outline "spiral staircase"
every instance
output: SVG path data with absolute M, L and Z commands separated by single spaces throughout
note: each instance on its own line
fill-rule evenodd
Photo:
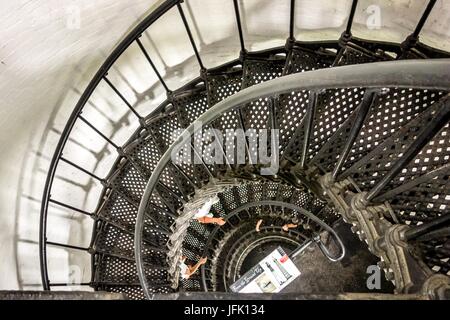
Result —
M 180 0 L 170 0 L 164 2 L 131 32 L 107 59 L 89 85 L 74 110 L 62 134 L 51 164 L 42 203 L 40 245 L 42 281 L 45 290 L 72 284 L 52 282 L 48 266 L 47 248 L 51 246 L 69 250 L 81 250 L 92 256 L 91 282 L 81 284 L 99 291 L 123 293 L 132 299 L 154 298 L 177 292 L 229 292 L 229 286 L 248 269 L 249 259 L 258 255 L 254 252 L 278 243 L 292 252 L 318 235 L 328 234 L 339 244 L 339 237 L 333 231 L 337 223 L 344 221 L 378 262 L 387 280 L 394 284 L 393 294 L 419 294 L 428 298 L 450 298 L 449 180 L 450 54 L 419 43 L 419 34 L 436 1 L 430 1 L 416 28 L 402 44 L 386 43 L 352 37 L 352 20 L 359 1 L 353 1 L 346 29 L 338 41 L 300 42 L 293 37 L 295 1 L 291 1 L 290 33 L 285 46 L 257 52 L 247 52 L 242 28 L 238 1 L 233 1 L 242 54 L 235 60 L 211 69 L 205 68 L 193 37 Z M 170 9 L 178 11 L 200 67 L 200 77 L 171 92 L 139 37 Z M 166 91 L 167 99 L 150 115 L 140 115 L 107 76 L 110 69 L 131 44 L 137 44 Z M 118 145 L 81 113 L 100 82 L 106 82 L 134 115 L 139 128 L 124 145 Z M 117 160 L 106 177 L 100 177 L 62 155 L 75 123 L 81 123 L 117 150 Z M 103 186 L 96 211 L 88 212 L 51 197 L 56 169 L 63 163 L 75 169 L 82 176 L 95 180 Z M 93 219 L 94 227 L 89 248 L 51 241 L 47 236 L 49 204 L 59 206 Z M 236 163 L 232 150 L 217 136 L 210 136 L 208 129 L 215 129 L 231 140 L 227 130 L 254 130 L 247 136 L 242 163 Z M 268 143 L 260 139 L 258 147 L 266 147 L 279 164 L 278 170 L 267 173 L 267 164 L 256 163 L 257 151 L 249 145 L 251 139 L 258 139 L 263 128 L 279 134 L 270 136 Z M 197 209 L 215 194 L 221 201 L 212 207 L 212 214 L 225 218 L 226 224 L 222 227 L 202 224 L 192 218 Z M 180 280 L 178 265 L 182 255 L 192 264 L 205 255 L 209 259 L 202 269 L 188 280 Z M 178 154 L 183 146 L 189 146 L 191 135 L 203 141 L 201 149 L 195 148 L 188 162 L 176 162 L 171 155 Z M 223 162 L 215 163 L 210 159 L 212 142 L 221 152 Z M 298 227 L 285 232 L 280 227 L 294 221 Z M 263 219 L 260 232 L 255 231 L 256 222 Z

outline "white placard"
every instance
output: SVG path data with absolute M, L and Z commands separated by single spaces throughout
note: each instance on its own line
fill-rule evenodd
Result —
M 231 291 L 241 293 L 276 293 L 281 291 L 301 274 L 301 273 L 281 247 L 279 247 L 272 252 L 246 273 L 230 287 Z

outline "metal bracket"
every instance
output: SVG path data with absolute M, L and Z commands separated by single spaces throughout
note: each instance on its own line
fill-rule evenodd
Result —
M 365 200 L 366 192 L 355 193 L 348 189 L 352 182 L 346 179 L 340 182 L 333 182 L 331 173 L 327 173 L 318 179 L 325 194 L 338 210 L 346 222 L 352 224 L 352 231 L 358 234 L 359 239 L 367 243 L 370 251 L 381 259 L 379 266 L 385 271 L 386 279 L 392 281 L 396 287 L 396 294 L 427 292 L 431 298 L 442 298 L 450 293 L 450 278 L 445 276 L 437 278 L 427 266 L 414 253 L 414 247 L 405 240 L 404 234 L 410 227 L 406 225 L 393 224 L 384 217 L 389 216 L 391 208 L 388 203 L 374 206 L 368 205 Z

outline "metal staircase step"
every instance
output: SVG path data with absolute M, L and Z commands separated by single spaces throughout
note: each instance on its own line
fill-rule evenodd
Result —
M 418 131 L 426 125 L 441 106 L 441 103 L 438 102 L 433 104 L 427 109 L 421 113 L 412 120 L 404 124 L 399 130 L 390 133 L 389 137 L 374 148 L 357 162 L 352 165 L 342 176 L 347 177 L 351 175 L 361 188 L 366 189 L 373 185 L 382 178 L 383 174 L 388 171 L 395 160 L 400 157 L 407 147 L 411 145 L 417 136 Z M 435 161 L 431 160 L 431 163 L 435 162 L 442 165 L 442 161 L 438 156 Z M 419 163 L 421 158 L 426 157 L 426 153 L 419 155 L 416 159 Z M 402 174 L 400 174 L 398 179 L 404 179 L 406 171 Z M 414 167 L 414 161 L 409 165 Z M 437 135 L 437 140 L 443 140 L 438 137 Z M 397 179 L 397 184 L 400 182 Z
M 180 122 L 184 129 L 185 128 L 192 124 L 198 117 L 209 109 L 208 96 L 206 85 L 202 82 L 200 82 L 185 91 L 174 94 L 172 100 Z M 214 160 L 211 156 L 211 151 L 208 147 L 216 138 L 210 133 L 211 125 L 197 124 L 202 126 L 202 131 L 193 136 L 201 142 L 201 149 L 197 152 L 202 155 L 202 157 L 207 167 L 206 171 L 203 165 L 194 165 L 194 172 L 195 176 L 199 176 L 204 181 L 208 180 L 208 170 L 216 177 L 219 171 L 224 169 L 214 164 Z M 195 148 L 197 146 L 195 140 L 193 144 Z

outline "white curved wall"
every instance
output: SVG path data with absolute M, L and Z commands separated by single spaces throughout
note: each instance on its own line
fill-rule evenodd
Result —
M 40 279 L 37 241 L 40 201 L 49 162 L 63 127 L 80 94 L 105 58 L 134 25 L 161 1 L 136 0 L 132 1 L 104 0 L 15 0 L 0 0 L 0 155 L 0 253 L 2 257 L 0 277 L 0 289 L 40 289 Z M 212 67 L 237 57 L 239 50 L 232 0 L 188 0 L 184 6 L 206 67 Z M 177 11 L 173 10 L 154 25 L 141 39 L 170 87 L 174 89 L 198 75 L 198 67 Z M 425 6 L 426 1 L 386 0 L 361 0 L 355 19 L 354 35 L 358 36 L 398 42 L 411 32 Z M 247 48 L 255 50 L 283 44 L 288 34 L 289 0 L 242 0 L 241 6 Z M 137 46 L 133 45 L 111 71 L 109 77 L 142 114 L 148 113 L 164 99 L 164 93 Z M 297 0 L 296 21 L 296 37 L 302 40 L 337 39 L 344 28 L 351 1 Z M 88 104 L 84 115 L 118 143 L 123 143 L 136 126 L 133 116 L 103 82 Z M 114 151 L 82 124 L 77 124 L 65 151 L 65 156 L 101 176 L 106 174 L 115 158 Z M 67 166 L 60 166 L 52 193 L 54 198 L 88 211 L 95 209 L 101 187 L 92 180 Z M 82 246 L 89 244 L 92 221 L 75 213 L 52 206 L 49 212 L 48 238 L 52 241 L 59 241 Z M 90 280 L 89 255 L 71 250 L 49 249 L 49 266 L 52 282 Z M 422 42 L 450 51 L 450 1 L 440 0 L 423 30 Z

